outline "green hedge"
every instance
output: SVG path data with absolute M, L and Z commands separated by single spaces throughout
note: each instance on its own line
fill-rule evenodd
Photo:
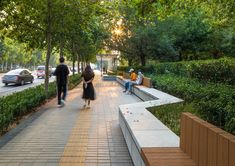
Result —
M 70 75 L 68 82 L 70 83 L 68 85 L 70 86 L 67 88 L 72 89 L 78 85 L 81 81 L 81 74 L 76 74 L 71 76 Z
M 5 132 L 3 131 L 7 130 L 8 126 L 21 116 L 27 114 L 25 113 L 31 112 L 37 107 L 39 106 L 46 101 L 46 96 L 44 88 L 44 85 L 41 85 L 21 91 L 5 97 L 1 97 L 0 100 L 0 133 Z M 78 85 L 81 79 L 80 75 L 69 76 L 69 89 L 71 89 Z M 56 83 L 52 81 L 49 85 L 48 97 L 50 98 L 56 96 Z
M 151 112 L 168 127 L 176 134 L 179 136 L 180 136 L 180 121 L 181 113 L 184 112 L 190 112 L 194 114 L 197 114 L 197 112 L 193 107 L 193 105 L 185 102 L 183 103 L 169 104 L 161 106 L 149 108 L 147 109 Z
M 211 82 L 216 83 L 224 83 L 232 85 L 235 85 L 235 59 L 233 58 L 220 58 L 222 59 L 214 60 L 209 60 L 193 61 L 187 62 L 167 63 L 161 63 L 154 66 L 155 72 L 153 73 L 160 74 L 170 74 L 168 73 L 174 74 L 180 76 L 195 78 L 201 81 Z
M 164 75 L 152 76 L 153 83 L 155 88 L 164 91 L 182 98 L 186 101 L 192 103 L 198 111 L 198 114 L 204 119 L 222 128 L 231 133 L 235 134 L 235 87 L 233 86 L 218 84 L 205 84 L 198 81 L 190 78 L 182 77 L 177 76 L 168 74 L 169 75 Z
M 174 74 L 179 76 L 188 77 L 194 78 L 205 82 L 221 83 L 226 84 L 235 85 L 235 59 L 233 58 L 220 58 L 222 59 L 214 60 L 207 60 L 193 61 L 179 62 L 175 62 L 159 63 L 154 65 L 148 66 L 134 66 L 130 67 L 128 66 L 124 66 L 118 67 L 118 70 L 123 71 L 127 71 L 131 68 L 133 68 L 137 70 L 140 69 L 144 72 L 143 73 L 147 75 L 152 73 L 157 74 Z

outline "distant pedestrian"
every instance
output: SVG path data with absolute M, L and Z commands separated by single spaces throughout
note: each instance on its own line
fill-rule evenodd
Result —
M 87 65 L 84 72 L 83 72 L 81 76 L 82 76 L 83 82 L 83 95 L 82 97 L 85 101 L 85 103 L 83 107 L 85 108 L 87 108 L 85 107 L 90 108 L 90 100 L 95 100 L 95 92 L 94 87 L 92 83 L 93 80 L 95 75 L 94 74 L 93 70 L 91 69 L 90 65 Z
M 63 58 L 65 57 L 60 57 L 59 62 L 60 60 L 60 64 L 57 66 L 55 71 L 54 74 L 56 76 L 57 90 L 58 106 L 58 107 L 62 107 L 65 103 L 67 92 L 67 84 L 68 80 L 69 70 L 66 64 L 64 64 L 65 59 Z M 61 97 L 62 91 L 63 92 L 62 99 Z

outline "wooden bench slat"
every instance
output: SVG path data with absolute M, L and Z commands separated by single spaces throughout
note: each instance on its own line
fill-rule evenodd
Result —
M 182 152 L 180 153 L 167 153 L 169 154 L 165 153 L 155 153 L 147 154 L 148 158 L 151 158 L 152 160 L 165 159 L 189 159 L 191 158 L 187 155 L 184 155 L 186 154 Z
M 164 161 L 155 161 L 150 163 L 151 165 L 152 166 L 197 166 L 196 163 L 193 163 L 190 161 L 185 160 L 187 161 L 180 160 L 182 161 L 173 160 L 171 161 L 168 160 Z
M 192 166 L 196 166 L 194 161 L 186 154 L 179 148 L 169 148 L 165 147 L 167 148 L 143 148 L 141 151 L 141 155 L 147 165 L 160 165 L 165 164 L 165 166 L 169 165 L 177 165 L 177 163 L 182 166 L 187 165 Z
M 162 153 L 177 152 L 182 152 L 182 150 L 180 148 L 176 147 L 155 147 L 151 148 L 142 148 L 142 151 L 145 153 L 154 153 L 158 152 Z
M 229 166 L 235 166 L 235 138 L 234 140 L 230 140 L 229 145 Z
M 186 128 L 185 131 L 186 129 L 185 144 L 186 144 L 185 151 L 189 156 L 192 156 L 192 134 L 193 134 L 192 130 L 193 126 L 192 119 L 190 116 L 186 116 L 186 122 L 185 126 L 186 124 Z
M 195 121 L 193 121 L 192 128 L 193 133 L 192 134 L 192 159 L 197 163 L 198 163 L 199 157 L 199 141 L 200 125 Z
M 208 128 L 208 158 L 207 165 L 210 166 L 215 166 L 217 165 L 217 161 L 218 145 L 218 138 L 219 134 L 224 133 L 225 133 L 225 131 L 219 128 L 213 127 L 215 128 Z
M 208 136 L 207 132 L 207 128 L 205 128 L 205 127 L 202 123 L 198 124 L 200 125 L 199 130 L 199 164 L 198 162 L 199 166 L 207 166 L 207 139 L 208 141 L 207 136 Z
M 186 138 L 185 139 L 186 135 L 186 126 L 185 128 L 186 124 L 186 117 L 185 113 L 183 113 L 181 114 L 180 129 L 180 147 L 184 152 L 186 148 L 185 140 Z
M 228 137 L 229 135 L 227 133 L 223 134 L 225 133 L 221 134 L 218 137 L 218 155 L 217 153 L 218 159 L 218 165 L 229 166 L 229 137 Z

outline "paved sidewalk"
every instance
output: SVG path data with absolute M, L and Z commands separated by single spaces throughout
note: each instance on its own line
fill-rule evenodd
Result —
M 94 83 L 96 91 L 97 99 L 91 103 L 91 109 L 81 109 L 84 103 L 81 98 L 82 92 L 81 84 L 76 88 L 69 92 L 65 108 L 56 108 L 56 99 L 54 99 L 45 105 L 37 112 L 22 122 L 19 126 L 0 138 L 0 166 L 9 166 L 20 165 L 27 166 L 64 165 L 107 166 L 129 166 L 133 165 L 125 141 L 118 123 L 118 105 L 137 102 L 140 101 L 136 96 L 123 94 L 122 89 L 118 83 L 109 81 L 102 81 L 100 76 L 96 75 Z

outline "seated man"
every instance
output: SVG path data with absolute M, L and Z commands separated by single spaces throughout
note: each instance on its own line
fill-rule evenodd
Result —
M 131 73 L 130 76 L 130 81 L 127 81 L 125 84 L 125 90 L 122 92 L 126 92 L 129 86 L 129 83 L 132 81 L 136 81 L 137 76 L 136 73 L 135 73 L 133 68 L 132 68 L 128 71 Z
M 129 82 L 129 86 L 126 93 L 129 94 L 131 94 L 131 89 L 133 85 L 138 85 L 142 84 L 144 76 L 140 70 L 139 69 L 138 74 L 136 81 L 131 81 Z

